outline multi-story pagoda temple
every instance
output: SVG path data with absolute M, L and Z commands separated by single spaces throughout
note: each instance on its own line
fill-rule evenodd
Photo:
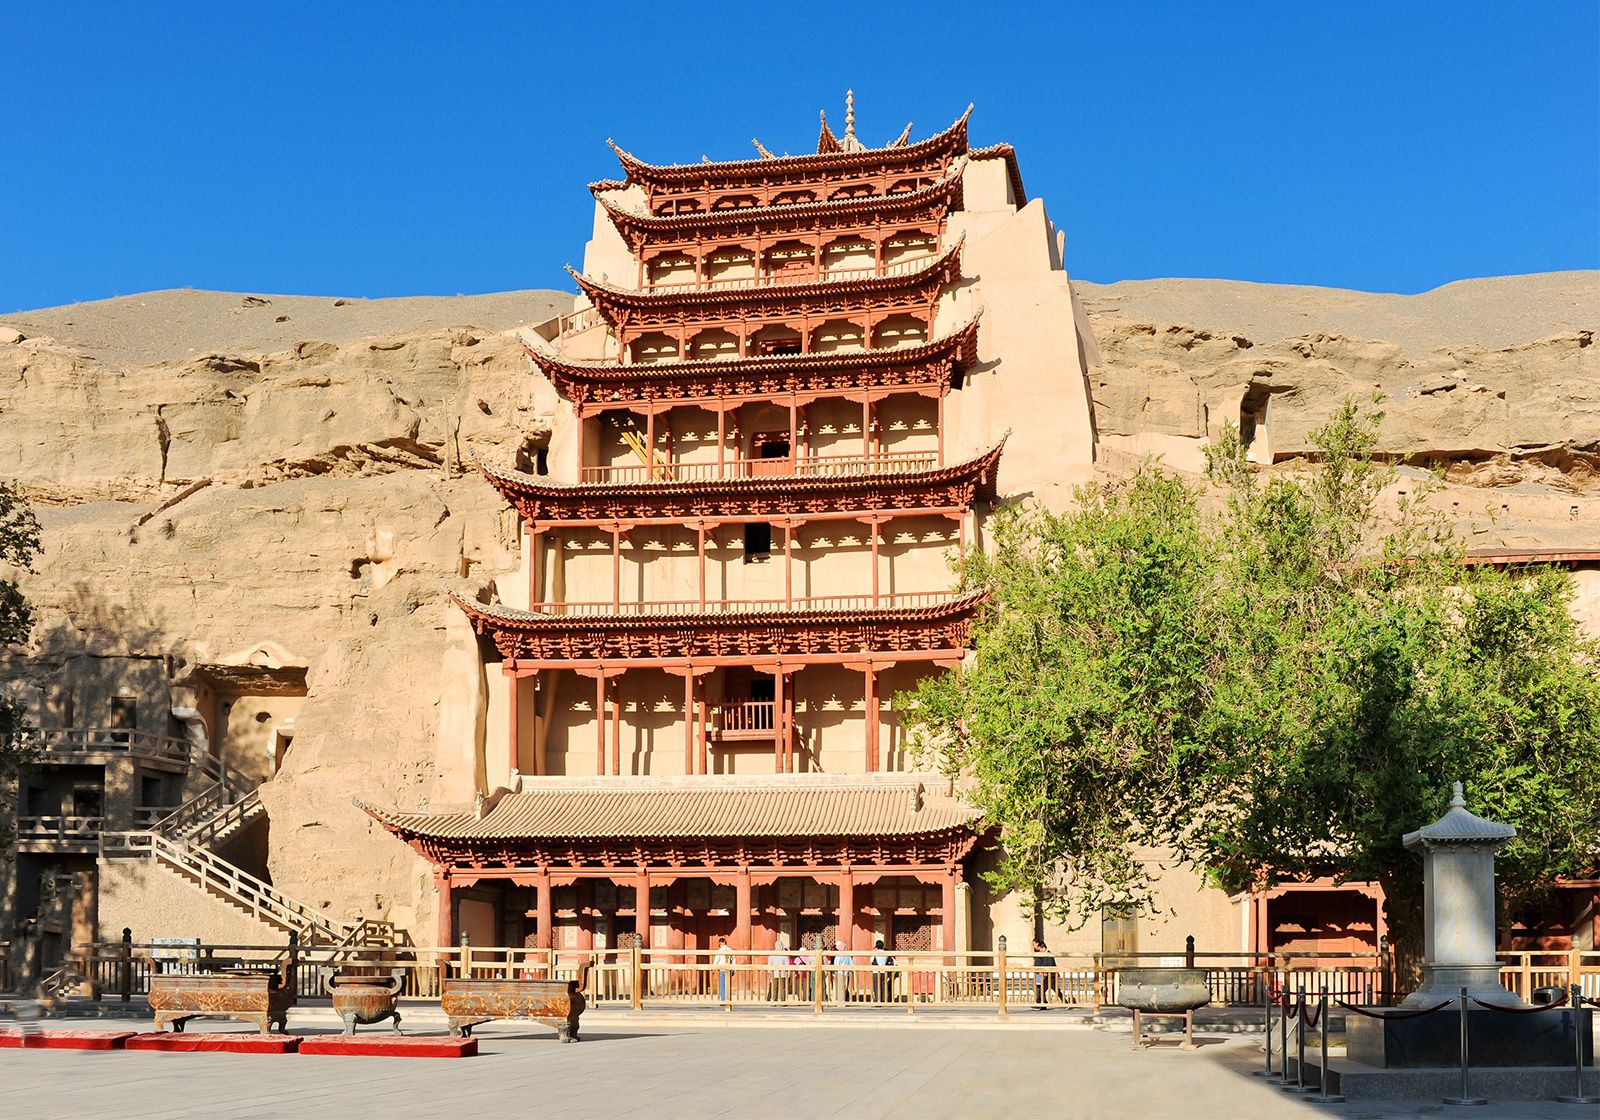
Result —
M 597 206 L 574 312 L 526 335 L 530 363 L 567 402 L 550 442 L 527 463 L 481 463 L 484 476 L 522 518 L 526 578 L 457 603 L 477 635 L 486 673 L 477 736 L 478 804 L 457 813 L 367 810 L 435 866 L 439 940 L 588 949 L 639 941 L 651 948 L 765 947 L 819 936 L 867 949 L 877 937 L 900 949 L 963 949 L 991 919 L 975 873 L 982 822 L 911 749 L 890 698 L 961 662 L 978 599 L 953 590 L 949 557 L 979 543 L 999 487 L 1034 495 L 1080 478 L 1093 459 L 1083 344 L 1056 234 L 1039 203 L 1028 203 L 1010 146 L 969 147 L 967 113 L 931 138 L 869 147 L 856 136 L 852 105 L 842 137 L 823 123 L 815 154 L 658 166 L 616 149 L 626 177 L 590 184 Z

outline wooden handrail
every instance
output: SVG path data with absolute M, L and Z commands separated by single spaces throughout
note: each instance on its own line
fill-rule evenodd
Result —
M 207 887 L 237 903 L 258 919 L 272 922 L 287 930 L 297 932 L 308 945 L 317 942 L 339 944 L 356 928 L 294 899 L 203 848 L 171 840 L 155 832 L 102 833 L 101 856 L 147 853 L 194 877 Z M 393 930 L 389 924 L 365 921 L 358 928 Z
M 793 610 L 830 611 L 861 610 L 935 606 L 952 601 L 953 597 L 948 591 L 882 593 L 876 596 L 867 595 L 794 597 L 790 599 L 734 600 L 708 600 L 702 604 L 697 600 L 626 602 L 619 604 L 597 601 L 543 602 L 531 604 L 528 610 L 543 614 L 594 616 L 621 614 L 648 615 L 721 613 L 729 614 L 758 613 Z
M 809 456 L 802 458 L 743 458 L 708 463 L 661 460 L 652 465 L 636 464 L 584 467 L 580 477 L 584 483 L 638 484 L 649 482 L 728 481 L 767 477 L 842 477 L 867 474 L 904 474 L 932 470 L 939 464 L 936 451 L 919 452 L 884 452 L 872 455 Z

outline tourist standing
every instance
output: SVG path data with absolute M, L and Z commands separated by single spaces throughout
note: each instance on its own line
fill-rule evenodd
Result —
M 804 1002 L 810 1002 L 813 997 L 812 983 L 813 979 L 812 970 L 813 958 L 809 951 L 808 937 L 802 936 L 800 948 L 791 961 L 795 967 L 799 989 L 803 994 Z
M 894 963 L 894 958 L 886 952 L 884 940 L 878 938 L 875 942 L 874 950 L 869 959 L 872 967 L 872 988 L 874 1001 L 880 1003 L 890 1002 L 893 984 L 893 979 L 890 970 Z
M 787 986 L 786 979 L 789 960 L 788 952 L 789 946 L 785 935 L 781 934 L 777 937 L 774 948 L 768 959 L 769 970 L 768 1001 L 779 1002 L 787 997 Z
M 834 996 L 837 1002 L 848 1002 L 851 998 L 851 976 L 850 971 L 855 966 L 853 956 L 848 952 L 845 943 L 841 940 L 836 940 L 834 954 L 831 963 L 836 975 Z
M 718 947 L 713 958 L 713 963 L 718 968 L 719 982 L 719 1001 L 725 1003 L 729 1000 L 730 979 L 735 961 L 734 952 L 729 948 L 726 937 L 718 937 Z
M 1052 991 L 1060 1002 L 1066 1003 L 1059 987 L 1059 980 L 1056 960 L 1041 940 L 1035 939 L 1032 944 L 1034 955 L 1034 967 L 1036 971 L 1035 986 L 1036 1007 L 1048 1007 L 1048 998 Z

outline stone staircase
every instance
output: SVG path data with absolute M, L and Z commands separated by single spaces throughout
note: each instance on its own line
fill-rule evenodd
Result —
M 340 947 L 393 946 L 396 932 L 390 923 L 373 921 L 345 922 L 294 898 L 217 854 L 217 848 L 266 812 L 253 782 L 208 754 L 193 751 L 191 762 L 213 780 L 198 794 L 146 829 L 100 834 L 101 859 L 139 859 L 185 881 L 206 894 L 241 911 L 278 934 L 296 933 L 302 945 Z

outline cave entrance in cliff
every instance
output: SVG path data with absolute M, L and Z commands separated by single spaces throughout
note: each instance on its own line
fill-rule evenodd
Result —
M 217 660 L 193 663 L 173 684 L 188 690 L 205 730 L 211 755 L 256 782 L 268 780 L 278 772 L 293 741 L 295 722 L 308 690 L 308 662 L 274 642 L 262 642 Z

